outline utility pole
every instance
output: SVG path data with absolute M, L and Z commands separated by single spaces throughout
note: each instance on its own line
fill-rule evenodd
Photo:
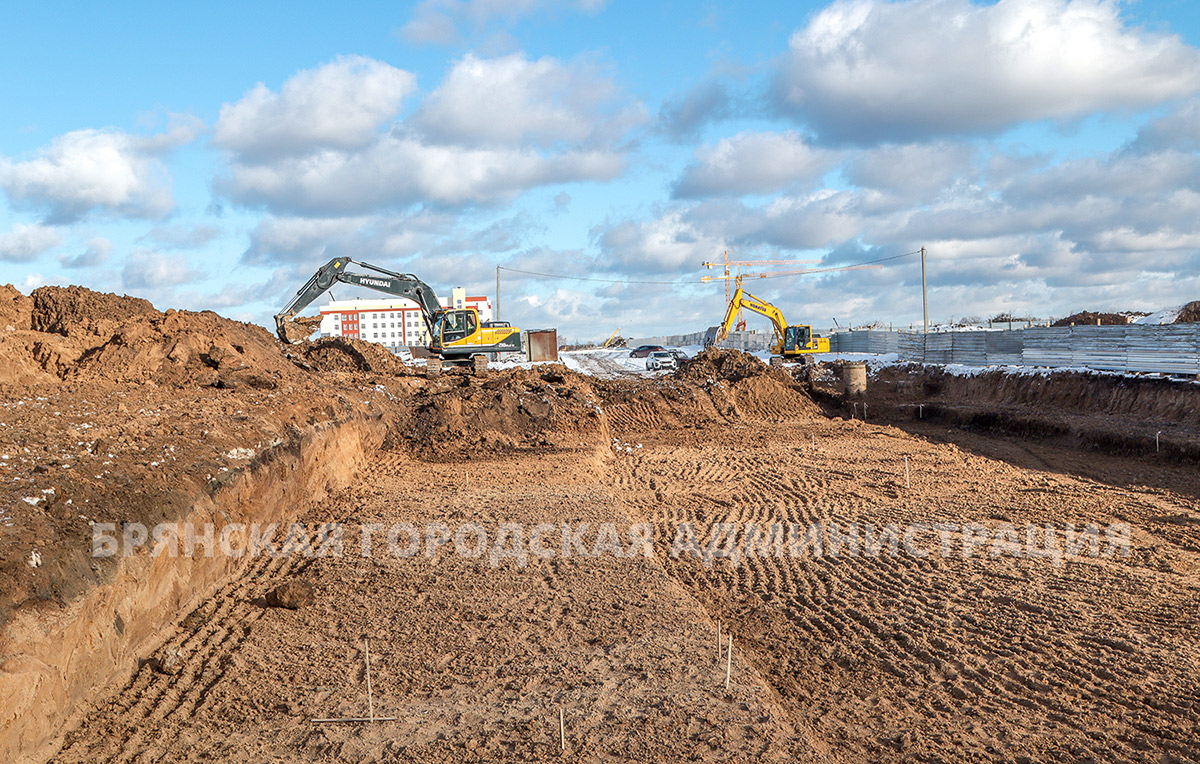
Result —
M 496 265 L 496 299 L 494 315 L 495 320 L 500 320 L 500 266 Z
M 926 271 L 926 249 L 923 245 L 920 250 L 921 258 L 922 282 L 923 315 L 924 321 L 924 333 L 927 334 L 929 325 L 928 318 L 927 286 Z

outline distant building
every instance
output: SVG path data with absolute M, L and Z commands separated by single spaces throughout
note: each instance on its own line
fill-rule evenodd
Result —
M 421 310 L 415 302 L 401 298 L 384 299 L 362 299 L 333 301 L 321 307 L 320 337 L 337 336 L 353 338 L 379 343 L 392 350 L 408 346 L 424 346 L 429 344 L 428 328 L 425 324 Z M 455 309 L 474 308 L 479 312 L 481 322 L 492 321 L 492 305 L 486 296 L 467 296 L 464 288 L 454 288 L 449 304 L 439 299 L 442 304 Z

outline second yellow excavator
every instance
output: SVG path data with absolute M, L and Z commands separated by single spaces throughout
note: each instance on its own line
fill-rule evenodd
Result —
M 740 310 L 746 309 L 764 316 L 772 322 L 775 334 L 775 342 L 771 349 L 772 354 L 787 360 L 800 360 L 809 363 L 813 354 L 830 352 L 829 338 L 814 336 L 810 325 L 788 325 L 782 313 L 777 307 L 746 292 L 739 286 L 733 295 L 721 324 L 708 330 L 705 339 L 705 346 L 714 345 L 726 339 L 736 320 Z

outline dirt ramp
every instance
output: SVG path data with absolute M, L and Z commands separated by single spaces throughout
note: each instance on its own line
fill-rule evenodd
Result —
M 651 385 L 644 382 L 612 381 L 600 386 L 604 400 L 604 409 L 615 433 L 622 433 L 699 428 L 738 420 L 740 416 L 733 402 L 721 387 L 711 388 L 664 378 Z

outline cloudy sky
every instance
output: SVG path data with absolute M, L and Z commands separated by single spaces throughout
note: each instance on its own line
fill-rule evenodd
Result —
M 1200 23 L 1190 0 L 849 0 L 830 3 L 628 2 L 621 0 L 425 0 L 417 3 L 41 3 L 7 11 L 0 68 L 0 280 L 23 288 L 66 283 L 147 297 L 161 308 L 209 309 L 264 325 L 321 263 L 338 254 L 417 274 L 445 295 L 453 285 L 494 296 L 497 264 L 514 270 L 501 273 L 501 317 L 528 328 L 552 327 L 574 339 L 698 330 L 720 319 L 723 287 L 698 283 L 706 259 L 812 259 L 830 268 L 928 249 L 931 319 L 1020 313 L 1056 317 L 1081 309 L 1152 309 L 1200 298 Z M 783 307 L 790 320 L 819 327 L 876 320 L 904 325 L 921 320 L 919 258 L 901 257 L 875 269 L 758 280 L 747 287 Z M 517 270 L 577 277 L 552 280 Z

